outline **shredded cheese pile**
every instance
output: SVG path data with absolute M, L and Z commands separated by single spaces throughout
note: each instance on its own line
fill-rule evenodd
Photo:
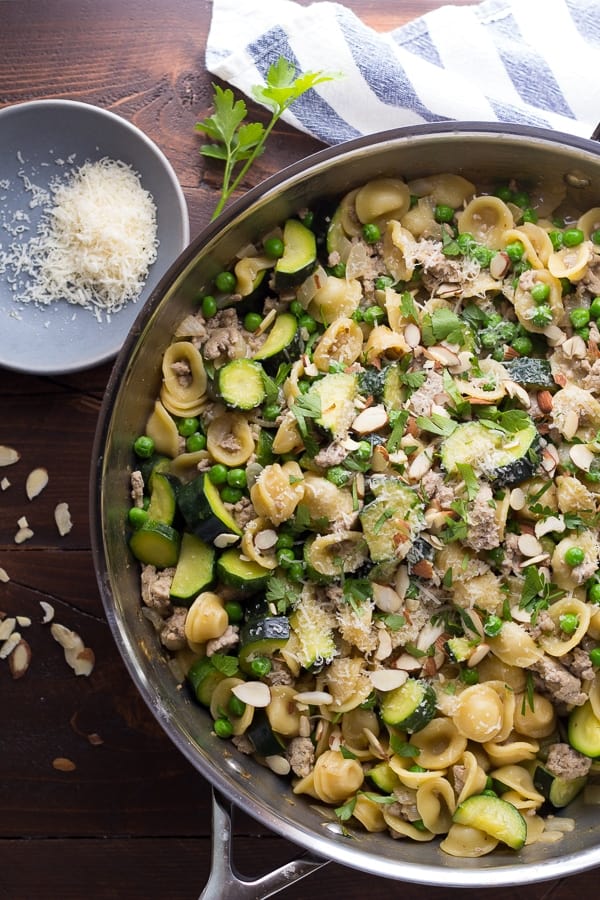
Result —
M 135 301 L 141 293 L 151 265 L 156 259 L 158 243 L 155 205 L 151 194 L 142 188 L 138 174 L 128 165 L 120 161 L 104 158 L 95 163 L 88 162 L 70 174 L 67 180 L 59 180 L 51 184 L 37 233 L 25 242 L 14 242 L 2 259 L 4 269 L 10 270 L 13 285 L 19 285 L 14 298 L 20 302 L 45 306 L 60 299 L 93 310 L 98 320 L 117 312 L 129 301 Z

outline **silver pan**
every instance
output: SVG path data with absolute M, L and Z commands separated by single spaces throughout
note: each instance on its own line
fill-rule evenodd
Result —
M 600 205 L 600 148 L 597 142 L 534 128 L 473 123 L 443 123 L 384 132 L 324 150 L 294 165 L 249 192 L 203 232 L 172 265 L 140 313 L 114 365 L 99 418 L 91 477 L 91 526 L 95 568 L 106 613 L 114 638 L 138 690 L 173 743 L 215 788 L 213 872 L 202 896 L 222 900 L 265 898 L 330 860 L 370 873 L 400 881 L 450 887 L 481 888 L 531 883 L 563 877 L 600 865 L 600 809 L 577 804 L 565 814 L 576 816 L 577 829 L 555 845 L 534 844 L 517 853 L 498 851 L 478 859 L 455 859 L 442 853 L 435 842 L 425 844 L 391 840 L 388 835 L 360 833 L 351 841 L 304 799 L 292 796 L 281 779 L 212 734 L 210 718 L 180 690 L 140 609 L 138 567 L 127 551 L 125 525 L 129 499 L 130 450 L 134 437 L 142 431 L 160 381 L 160 359 L 176 324 L 193 307 L 193 299 L 245 244 L 291 214 L 327 196 L 338 196 L 378 175 L 399 175 L 408 179 L 436 172 L 458 172 L 474 180 L 526 179 L 565 183 L 580 208 Z M 229 865 L 230 833 L 229 803 L 240 808 L 305 851 L 305 857 L 257 881 L 243 880 Z

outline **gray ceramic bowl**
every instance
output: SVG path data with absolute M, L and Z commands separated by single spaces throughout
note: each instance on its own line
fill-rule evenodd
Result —
M 41 100 L 0 108 L 0 310 L 0 365 L 19 371 L 47 375 L 76 371 L 106 361 L 116 355 L 141 308 L 170 265 L 189 242 L 189 220 L 185 199 L 173 168 L 163 153 L 143 132 L 120 116 L 90 104 L 64 100 Z M 139 174 L 142 187 L 152 195 L 157 208 L 158 258 L 152 265 L 143 290 L 135 302 L 129 302 L 108 321 L 98 322 L 93 312 L 60 299 L 42 308 L 18 300 L 18 290 L 13 290 L 14 268 L 1 265 L 3 256 L 15 241 L 25 244 L 35 232 L 43 208 L 35 205 L 35 193 L 27 189 L 29 183 L 46 190 L 51 179 L 65 176 L 68 171 L 104 157 L 123 161 Z M 16 232 L 19 225 L 26 225 L 28 231 Z

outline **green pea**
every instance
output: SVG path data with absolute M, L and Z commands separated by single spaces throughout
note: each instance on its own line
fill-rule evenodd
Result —
M 436 222 L 441 223 L 447 223 L 451 222 L 454 216 L 454 210 L 452 206 L 445 204 L 437 204 L 434 209 L 434 217 Z
M 552 244 L 554 251 L 558 251 L 562 248 L 563 244 L 563 236 L 561 231 L 557 230 L 551 230 L 548 234 Z
M 461 681 L 465 684 L 469 685 L 473 685 L 479 683 L 479 674 L 475 668 L 462 668 L 459 676 Z
M 600 316 L 600 296 L 596 296 L 592 301 L 590 307 L 590 313 L 593 319 L 597 320 Z
M 351 477 L 350 471 L 341 466 L 333 466 L 326 472 L 326 478 L 333 484 L 338 487 L 341 487 L 347 484 Z
M 218 274 L 214 280 L 215 285 L 218 291 L 224 293 L 231 293 L 235 289 L 237 281 L 236 282 L 236 277 L 232 272 L 224 271 Z
M 276 555 L 278 564 L 283 568 L 288 568 L 291 563 L 295 560 L 295 555 L 293 549 L 285 547 L 283 547 L 277 550 Z
M 367 441 L 360 441 L 358 448 L 353 452 L 356 458 L 361 461 L 366 461 L 370 459 L 372 454 L 372 449 L 371 444 Z
M 529 222 L 534 224 L 537 223 L 539 217 L 536 211 L 533 208 L 529 207 L 524 210 L 521 219 L 523 223 Z
M 503 625 L 503 621 L 497 615 L 493 614 L 486 619 L 484 626 L 484 630 L 485 634 L 491 637 L 497 636 L 502 629 Z
M 495 252 L 482 245 L 477 245 L 470 250 L 473 258 L 483 267 L 488 267 Z
M 344 278 L 346 274 L 346 264 L 342 262 L 339 262 L 331 268 L 330 272 L 334 277 L 339 278 Z
M 179 420 L 177 426 L 178 433 L 182 436 L 187 438 L 198 431 L 199 425 L 199 421 L 197 417 L 187 417 Z
M 522 336 L 518 336 L 513 340 L 511 345 L 514 350 L 522 356 L 528 356 L 532 352 L 533 346 L 531 339 L 523 335 Z
M 563 233 L 563 243 L 565 247 L 574 247 L 582 243 L 585 238 L 584 232 L 578 228 L 568 228 Z
M 263 246 L 266 256 L 272 259 L 278 259 L 282 257 L 284 253 L 284 243 L 279 237 L 270 237 L 264 241 Z
M 501 347 L 496 347 L 491 354 L 492 359 L 496 361 L 501 362 L 505 359 L 505 350 Z
M 215 298 L 211 295 L 207 295 L 203 297 L 201 306 L 203 314 L 205 318 L 211 318 L 216 314 L 217 310 L 217 303 Z
M 315 333 L 318 327 L 316 320 L 311 316 L 307 314 L 304 314 L 299 318 L 298 323 L 300 327 L 305 329 L 310 334 Z
M 512 262 L 516 262 L 522 259 L 524 252 L 524 245 L 519 241 L 514 241 L 506 245 L 505 251 L 509 258 Z
M 500 547 L 496 547 L 489 550 L 487 555 L 493 564 L 500 566 L 505 558 L 505 551 Z
M 536 304 L 544 303 L 550 297 L 550 286 L 544 282 L 538 282 L 531 287 L 531 294 L 532 298 Z
M 226 485 L 221 492 L 221 499 L 226 503 L 236 504 L 242 499 L 243 493 L 240 489 L 232 487 Z
M 495 192 L 495 196 L 499 198 L 505 202 L 510 202 L 514 193 L 508 185 L 501 185 L 496 188 Z
M 237 623 L 242 621 L 244 616 L 243 608 L 240 602 L 232 600 L 226 602 L 224 605 L 225 612 L 227 613 L 229 621 L 232 623 Z
M 313 227 L 314 221 L 314 213 L 311 211 L 307 211 L 301 219 L 302 224 L 307 228 L 310 229 Z
M 222 485 L 226 483 L 228 470 L 225 465 L 219 463 L 212 465 L 208 472 L 209 480 L 215 485 Z
M 457 244 L 460 250 L 463 254 L 467 253 L 471 248 L 475 242 L 472 233 L 465 232 L 458 235 L 456 239 Z
M 153 439 L 146 435 L 140 435 L 135 440 L 133 446 L 134 453 L 140 458 L 145 459 L 149 458 L 155 453 L 155 444 Z
M 573 289 L 573 285 L 567 277 L 562 277 L 559 279 L 561 287 L 561 292 L 562 296 L 568 295 L 568 294 L 572 293 Z
M 490 788 L 487 788 L 482 791 L 482 795 L 490 797 L 497 798 L 498 794 L 494 790 Z
M 249 332 L 255 332 L 261 325 L 263 320 L 262 316 L 258 313 L 254 312 L 250 312 L 245 315 L 243 322 L 245 328 Z
M 582 548 L 575 546 L 569 548 L 565 551 L 564 558 L 565 561 L 568 566 L 573 567 L 580 565 L 585 560 L 585 554 Z
M 377 324 L 385 317 L 385 311 L 380 307 L 375 305 L 367 308 L 363 313 L 363 320 L 369 325 L 375 326 Z
M 353 312 L 351 316 L 352 320 L 358 323 L 362 322 L 364 320 L 363 311 L 359 308 Z
M 290 303 L 289 311 L 298 318 L 302 316 L 305 312 L 304 308 L 300 302 L 295 300 Z
M 278 535 L 276 546 L 276 550 L 284 549 L 289 549 L 293 548 L 294 544 L 294 536 L 287 532 L 283 532 Z
M 298 582 L 302 581 L 304 577 L 304 565 L 300 560 L 296 560 L 291 563 L 287 570 L 289 578 L 293 581 Z
M 250 666 L 252 674 L 260 678 L 269 674 L 272 668 L 272 661 L 267 657 L 257 657 L 251 661 Z
M 221 738 L 226 739 L 232 736 L 233 732 L 233 728 L 232 724 L 228 718 L 223 715 L 215 720 L 213 727 L 216 735 Z
M 588 598 L 591 602 L 595 604 L 600 605 L 600 582 L 595 582 L 589 587 L 588 592 Z
M 191 453 L 200 451 L 206 449 L 206 439 L 205 435 L 198 431 L 189 436 L 186 440 L 186 450 Z
M 268 404 L 263 407 L 262 414 L 263 418 L 268 421 L 275 421 L 280 413 L 280 407 L 275 403 L 273 404 Z
M 589 652 L 589 657 L 591 664 L 595 667 L 600 667 L 600 647 L 596 647 Z
M 564 634 L 571 635 L 577 630 L 579 623 L 579 617 L 573 613 L 566 613 L 559 616 L 559 625 Z
M 227 471 L 227 484 L 231 487 L 241 489 L 247 488 L 247 477 L 245 469 L 241 468 L 233 468 Z
M 544 328 L 552 322 L 553 316 L 552 312 L 549 306 L 545 304 L 542 304 L 536 309 L 532 319 L 533 324 L 537 327 Z
M 381 232 L 379 228 L 376 224 L 372 223 L 363 224 L 362 233 L 365 241 L 370 244 L 374 244 L 381 239 Z
M 600 228 L 599 228 L 592 232 L 590 236 L 590 240 L 596 245 L 600 245 Z
M 575 334 L 580 337 L 586 342 L 589 340 L 590 335 L 590 331 L 589 327 L 585 326 L 575 330 Z
M 516 191 L 512 193 L 511 201 L 522 209 L 530 207 L 530 197 L 528 193 L 523 191 Z
M 375 290 L 384 290 L 388 287 L 392 287 L 394 283 L 394 279 L 390 276 L 380 276 L 376 279 L 375 284 Z
M 588 309 L 581 307 L 570 310 L 569 317 L 573 327 L 577 329 L 585 327 L 590 322 L 590 312 Z
M 137 529 L 143 525 L 148 519 L 148 512 L 144 509 L 140 507 L 131 507 L 128 512 L 128 521 L 133 528 Z
M 234 695 L 232 694 L 229 700 L 227 705 L 227 709 L 230 714 L 235 717 L 241 717 L 244 713 L 246 709 L 246 703 Z

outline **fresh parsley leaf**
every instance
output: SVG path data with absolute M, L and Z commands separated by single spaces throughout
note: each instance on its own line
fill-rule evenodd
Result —
M 338 818 L 342 821 L 347 821 L 351 818 L 354 811 L 356 805 L 357 797 L 355 796 L 349 799 L 346 803 L 339 807 L 335 808 L 335 813 Z
M 278 575 L 272 575 L 268 581 L 265 593 L 265 600 L 269 603 L 273 603 L 280 614 L 285 614 L 289 608 L 294 606 L 299 602 L 301 594 L 301 588 L 298 584 Z
M 396 733 L 390 732 L 390 748 L 393 752 L 393 753 L 405 758 L 414 758 L 418 756 L 420 752 L 419 748 L 411 744 L 400 738 Z
M 263 370 L 261 373 L 265 392 L 265 404 L 273 404 L 278 402 L 279 396 L 279 388 L 276 382 Z
M 341 754 L 344 759 L 357 759 L 356 754 L 355 754 L 343 745 L 340 745 L 339 749 Z
M 306 420 L 321 418 L 321 403 L 319 395 L 307 393 L 300 395 L 292 405 L 290 410 L 296 419 L 300 434 L 304 439 L 308 434 L 309 429 Z
M 469 501 L 473 500 L 477 497 L 480 488 L 478 480 L 471 465 L 467 463 L 456 463 L 456 467 L 465 484 Z
M 413 390 L 417 389 L 423 385 L 426 379 L 426 374 L 420 371 L 418 372 L 412 372 L 400 373 L 398 377 L 400 382 Z
M 450 436 L 454 431 L 458 425 L 456 421 L 446 416 L 434 412 L 430 417 L 420 416 L 416 417 L 416 426 L 422 430 L 446 437 Z
M 345 600 L 359 616 L 362 612 L 362 604 L 372 597 L 373 591 L 371 582 L 367 579 L 344 578 L 342 588 L 344 602 Z
M 382 620 L 389 631 L 395 632 L 403 628 L 406 623 L 405 617 L 399 614 L 388 614 L 383 617 Z
M 422 331 L 422 339 L 426 346 L 430 346 L 443 340 L 446 340 L 451 343 L 462 345 L 465 340 L 465 333 L 464 324 L 455 312 L 445 307 L 434 310 L 431 314 L 423 316 L 421 327 Z
M 403 317 L 411 319 L 417 324 L 419 324 L 419 313 L 412 295 L 410 292 L 406 291 L 402 293 L 400 300 L 400 307 Z
M 211 663 L 216 670 L 228 677 L 234 676 L 238 670 L 238 660 L 236 657 L 218 653 L 216 653 L 211 656 Z

